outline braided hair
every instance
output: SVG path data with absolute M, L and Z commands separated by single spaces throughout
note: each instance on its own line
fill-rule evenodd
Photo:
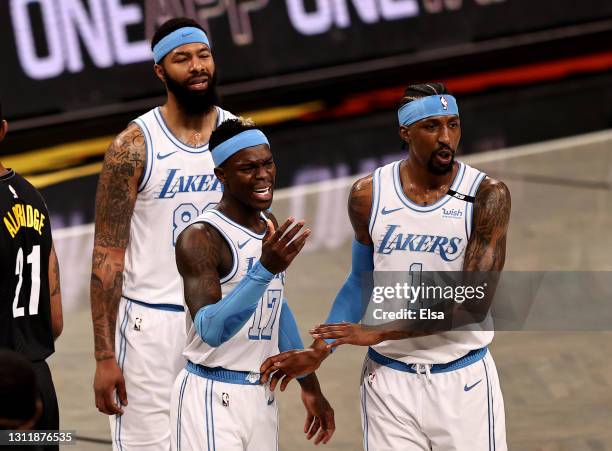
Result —
M 417 99 L 434 95 L 450 94 L 443 83 L 435 83 L 431 83 L 417 84 L 411 85 L 406 88 L 403 96 L 400 102 L 400 107 Z

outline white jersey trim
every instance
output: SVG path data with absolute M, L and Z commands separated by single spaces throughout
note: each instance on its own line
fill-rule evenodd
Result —
M 447 194 L 446 194 L 433 204 L 429 206 L 420 206 L 409 199 L 404 192 L 401 185 L 400 170 L 401 160 L 395 164 L 393 171 L 393 181 L 395 189 L 397 195 L 404 205 L 405 205 L 410 209 L 417 212 L 431 212 L 441 207 L 453 198 Z M 465 164 L 459 161 L 459 168 L 450 189 L 455 190 L 462 182 L 465 172 Z
M 209 150 L 209 144 L 208 142 L 201 146 L 197 147 L 187 145 L 182 142 L 175 136 L 167 125 L 160 110 L 160 107 L 156 107 L 154 110 L 154 115 L 162 130 L 169 140 L 178 147 L 182 150 L 191 153 L 202 153 Z M 215 106 L 217 113 L 217 117 L 216 126 L 218 127 L 223 121 L 224 115 L 221 109 Z
M 267 232 L 267 226 L 263 233 L 258 234 L 239 224 L 235 222 L 220 212 L 220 211 L 213 209 L 208 210 L 208 212 L 213 214 L 229 224 L 242 231 L 248 235 L 261 241 Z M 265 217 L 262 213 L 262 217 L 266 218 Z
M 473 220 L 474 204 L 470 202 L 466 207 L 465 215 L 466 225 L 466 231 L 467 239 L 469 240 L 471 233 L 473 224 Z M 486 173 L 482 172 L 477 176 L 473 182 L 468 195 L 470 196 L 475 197 L 479 187 L 482 182 L 486 177 Z
M 380 198 L 380 174 L 381 168 L 377 168 L 373 173 L 372 186 L 372 204 L 370 213 L 369 232 L 371 237 L 378 213 Z

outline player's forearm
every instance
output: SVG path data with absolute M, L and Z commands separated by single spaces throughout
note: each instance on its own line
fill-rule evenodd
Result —
M 63 319 L 61 299 L 60 279 L 59 264 L 53 245 L 49 257 L 49 267 L 48 276 L 49 284 L 50 302 L 51 320 L 52 334 L 55 341 L 60 336 L 63 329 Z
M 216 303 L 201 308 L 194 317 L 194 326 L 203 341 L 214 347 L 219 346 L 234 336 L 249 319 L 274 276 L 258 261 L 234 288 L 233 290 Z
M 90 285 L 92 318 L 94 334 L 95 354 L 96 360 L 102 360 L 114 357 L 114 338 L 118 308 L 122 292 L 125 249 L 110 248 L 95 246 L 93 251 L 91 280 Z

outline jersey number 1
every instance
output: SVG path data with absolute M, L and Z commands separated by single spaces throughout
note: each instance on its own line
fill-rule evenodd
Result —
M 32 251 L 27 257 L 27 263 L 32 265 L 31 276 L 31 285 L 29 305 L 29 315 L 34 315 L 38 314 L 40 287 L 40 245 L 34 245 Z M 25 308 L 18 306 L 20 293 L 23 281 L 24 257 L 23 249 L 19 247 L 16 260 L 15 274 L 18 278 L 13 305 L 13 317 L 15 318 L 25 316 Z

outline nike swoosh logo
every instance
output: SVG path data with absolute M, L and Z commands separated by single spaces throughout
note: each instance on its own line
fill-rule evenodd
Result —
M 390 210 L 386 210 L 386 206 L 385 208 L 384 206 L 381 212 L 382 215 L 386 215 L 400 210 L 404 207 L 400 207 L 395 209 Z
M 158 160 L 162 160 L 176 153 L 178 151 L 174 151 L 167 154 L 163 155 L 160 153 L 157 154 L 157 158 Z
M 483 380 L 481 379 L 472 385 L 468 386 L 467 383 L 464 387 L 464 391 L 467 392 L 469 391 L 477 385 Z
M 194 32 L 189 32 L 185 33 L 181 33 L 183 34 L 180 36 L 185 37 L 186 37 L 192 34 Z
M 237 244 L 239 249 L 241 249 L 252 239 L 248 239 L 248 240 L 241 244 L 242 243 L 239 243 Z

